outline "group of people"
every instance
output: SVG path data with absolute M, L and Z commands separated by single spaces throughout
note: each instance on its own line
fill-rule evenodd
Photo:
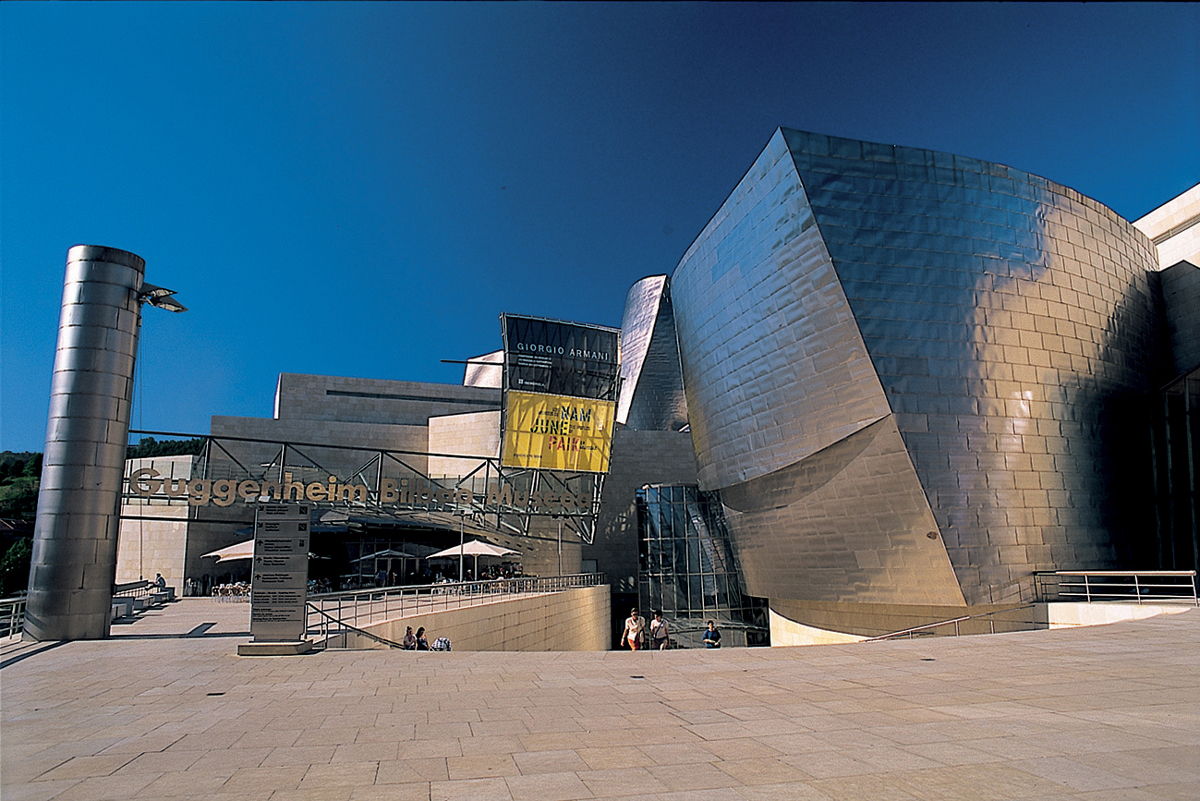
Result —
M 621 646 L 636 651 L 646 646 L 654 650 L 666 650 L 670 645 L 670 630 L 661 610 L 656 610 L 653 614 L 653 619 L 648 623 L 639 615 L 639 611 L 635 608 L 631 612 L 621 637 Z M 721 635 L 713 620 L 708 620 L 703 639 L 706 648 L 720 648 Z
M 425 627 L 419 627 L 415 633 L 412 627 L 408 626 L 401 644 L 405 650 L 428 651 L 451 651 L 451 641 L 445 637 L 438 637 L 431 646 L 428 640 Z
M 227 602 L 232 601 L 249 601 L 251 594 L 251 585 L 247 582 L 237 582 L 229 584 L 223 584 L 215 585 L 212 589 L 212 596 L 219 601 Z
M 381 568 L 373 577 L 375 588 L 397 586 L 406 583 L 421 584 L 447 582 L 454 582 L 460 580 L 457 566 L 447 572 L 431 570 L 430 566 L 425 566 L 420 574 L 409 573 L 406 577 L 394 571 L 388 571 Z M 485 566 L 479 568 L 479 575 L 475 576 L 471 568 L 466 568 L 462 575 L 464 581 L 476 581 L 518 578 L 523 576 L 522 566 L 518 563 L 506 563 L 501 565 Z M 353 589 L 353 587 L 344 585 L 343 589 Z M 349 585 L 354 581 L 343 582 Z
M 420 626 L 415 635 L 412 626 L 407 626 L 406 633 L 402 641 L 402 645 L 405 650 L 421 650 L 426 651 L 430 650 L 425 628 Z

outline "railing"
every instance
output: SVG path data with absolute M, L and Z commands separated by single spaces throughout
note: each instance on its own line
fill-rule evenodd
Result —
M 605 583 L 605 575 L 600 573 L 544 577 L 529 577 L 402 586 L 359 590 L 310 596 L 307 606 L 306 632 L 308 637 L 331 643 L 348 632 L 360 633 L 385 644 L 395 645 L 389 641 L 363 631 L 364 627 L 391 620 L 459 608 L 482 605 L 523 595 L 542 594 L 583 587 L 599 586 Z
M 12 598 L 0 599 L 0 639 L 21 635 L 23 631 L 26 602 L 26 597 L 21 596 Z
M 1117 602 L 1122 601 L 1139 603 L 1186 602 L 1200 606 L 1197 594 L 1196 571 L 1128 571 L 1092 570 L 1088 571 L 1049 571 L 1036 573 L 1040 599 L 1047 601 Z
M 1035 604 L 1027 604 L 1019 606 L 983 613 L 963 616 L 914 627 L 866 639 L 861 642 L 872 642 L 907 636 L 911 640 L 917 635 L 926 634 L 933 637 L 933 629 L 951 625 L 955 628 L 953 636 L 960 636 L 960 624 L 969 620 L 987 618 L 989 633 L 996 634 L 995 616 L 1034 608 Z
M 113 590 L 113 597 L 131 597 L 136 598 L 148 596 L 155 588 L 153 582 L 146 580 L 140 580 L 138 581 L 114 585 Z
M 307 606 L 306 612 L 310 614 L 315 613 L 320 617 L 324 625 L 322 632 L 322 646 L 327 649 L 331 647 L 331 643 L 335 643 L 342 648 L 346 648 L 346 634 L 352 633 L 391 648 L 398 649 L 405 648 L 402 644 L 377 635 L 373 633 L 346 623 L 317 608 L 310 602 Z M 314 634 L 313 628 L 309 626 L 309 633 Z

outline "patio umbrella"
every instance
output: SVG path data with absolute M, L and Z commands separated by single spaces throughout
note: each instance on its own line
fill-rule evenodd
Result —
M 518 551 L 500 547 L 478 540 L 474 540 L 461 546 L 453 546 L 430 555 L 427 559 L 444 558 L 456 558 L 468 556 L 473 556 L 475 563 L 475 575 L 478 576 L 478 560 L 479 556 L 490 557 L 498 557 L 510 555 L 520 555 Z
M 218 563 L 226 561 L 243 560 L 248 560 L 253 558 L 254 540 L 247 540 L 249 541 L 235 544 L 219 550 L 204 554 L 203 557 L 215 557 Z

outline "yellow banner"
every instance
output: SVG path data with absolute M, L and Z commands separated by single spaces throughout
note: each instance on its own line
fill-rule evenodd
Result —
M 603 473 L 608 471 L 611 440 L 615 414 L 615 402 L 580 398 L 509 391 L 507 395 L 507 411 L 502 462 L 503 466 L 541 469 Z

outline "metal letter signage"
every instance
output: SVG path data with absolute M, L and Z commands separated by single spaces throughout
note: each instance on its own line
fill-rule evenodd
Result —
M 305 504 L 259 504 L 256 513 L 253 566 L 251 589 L 251 634 L 254 642 L 299 642 L 305 632 L 305 613 L 309 544 L 309 506 Z

